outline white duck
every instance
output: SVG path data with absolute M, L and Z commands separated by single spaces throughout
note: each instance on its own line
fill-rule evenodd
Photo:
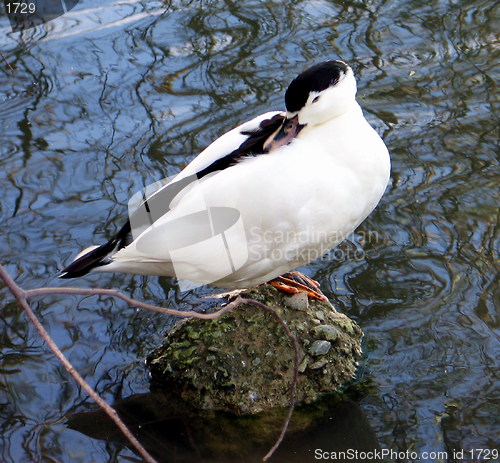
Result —
M 292 81 L 285 94 L 286 112 L 268 112 L 224 134 L 201 153 L 172 181 L 152 194 L 130 215 L 130 219 L 115 236 L 104 245 L 91 247 L 81 252 L 61 274 L 62 278 L 78 277 L 90 272 L 121 272 L 154 275 L 176 276 L 201 284 L 209 284 L 230 289 L 247 288 L 266 282 L 322 256 L 337 245 L 359 225 L 376 206 L 384 192 L 390 176 L 390 157 L 384 142 L 368 123 L 355 99 L 356 83 L 352 70 L 346 63 L 337 60 L 323 62 L 308 69 Z

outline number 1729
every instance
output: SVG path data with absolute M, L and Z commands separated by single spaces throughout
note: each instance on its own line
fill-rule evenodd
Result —
M 35 3 L 12 2 L 7 2 L 6 5 L 7 13 L 10 14 L 31 14 L 35 13 L 36 7 Z

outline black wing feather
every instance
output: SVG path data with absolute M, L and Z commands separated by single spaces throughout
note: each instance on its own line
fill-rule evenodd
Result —
M 241 135 L 247 135 L 248 137 L 238 148 L 225 156 L 215 161 L 204 169 L 197 173 L 197 178 L 199 179 L 211 173 L 223 170 L 236 164 L 249 156 L 256 156 L 268 153 L 264 148 L 265 141 L 282 126 L 285 116 L 280 113 L 271 118 L 261 121 L 259 127 L 253 131 L 242 131 Z

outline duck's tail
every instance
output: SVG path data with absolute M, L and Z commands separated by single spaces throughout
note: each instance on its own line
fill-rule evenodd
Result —
M 112 255 L 117 251 L 128 245 L 132 240 L 130 221 L 126 221 L 128 222 L 121 228 L 119 232 L 106 243 L 99 246 L 92 246 L 84 250 L 77 255 L 71 264 L 64 268 L 58 278 L 74 278 L 83 276 L 98 267 L 104 266 L 112 262 Z

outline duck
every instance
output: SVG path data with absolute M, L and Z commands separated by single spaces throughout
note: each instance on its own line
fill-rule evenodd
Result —
M 390 178 L 390 154 L 383 140 L 367 121 L 356 99 L 357 85 L 352 68 L 343 60 L 328 60 L 309 67 L 292 80 L 285 93 L 285 110 L 266 112 L 232 129 L 218 138 L 189 163 L 180 173 L 158 186 L 142 191 L 129 204 L 129 219 L 106 243 L 84 249 L 60 274 L 60 278 L 77 278 L 92 272 L 115 272 L 174 277 L 197 286 L 206 284 L 232 290 L 249 288 L 268 282 L 288 292 L 306 291 L 313 296 L 318 294 L 318 284 L 308 278 L 294 278 L 294 270 L 326 255 L 355 230 L 380 202 Z

